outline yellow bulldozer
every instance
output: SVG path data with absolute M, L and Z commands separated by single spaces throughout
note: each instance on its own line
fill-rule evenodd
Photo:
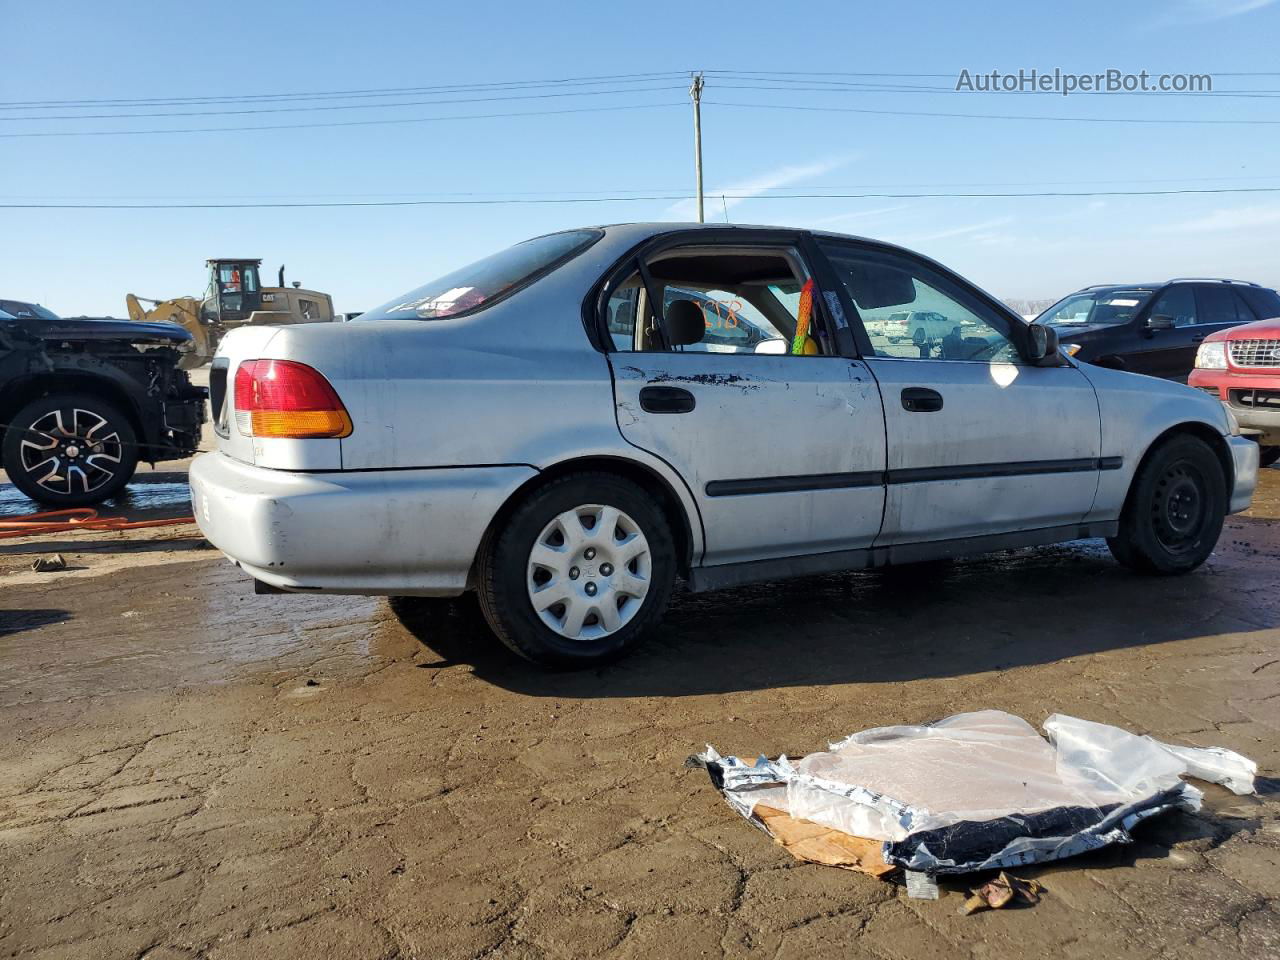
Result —
M 209 271 L 209 285 L 203 298 L 190 297 L 156 300 L 127 294 L 126 303 L 130 320 L 152 322 L 165 321 L 178 324 L 194 335 L 195 349 L 183 355 L 181 366 L 185 369 L 193 369 L 211 361 L 222 335 L 240 326 L 327 322 L 335 320 L 331 296 L 302 288 L 296 281 L 292 286 L 285 286 L 283 265 L 279 269 L 278 287 L 262 287 L 260 280 L 261 259 L 211 259 L 206 261 Z

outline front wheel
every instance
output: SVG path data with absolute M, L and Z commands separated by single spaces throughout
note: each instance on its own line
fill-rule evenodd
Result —
M 485 548 L 480 564 L 478 592 L 484 616 L 497 637 L 514 652 L 532 661 L 557 667 L 588 667 L 612 660 L 634 648 L 660 619 L 669 600 L 675 574 L 675 551 L 670 527 L 659 504 L 646 492 L 622 478 L 604 473 L 580 473 L 563 477 L 536 491 L 515 510 Z
M 5 431 L 2 455 L 4 468 L 13 484 L 30 498 L 53 507 L 76 507 L 100 502 L 117 494 L 132 478 L 139 458 L 135 431 L 126 416 L 114 405 L 90 394 L 51 394 L 27 404 L 13 416 Z
M 1139 572 L 1153 574 L 1186 573 L 1196 568 L 1212 553 L 1221 531 L 1227 504 L 1226 479 L 1218 459 L 1206 443 L 1192 436 L 1173 436 L 1156 447 L 1138 469 L 1121 517 L 1118 535 L 1106 541 L 1118 562 Z

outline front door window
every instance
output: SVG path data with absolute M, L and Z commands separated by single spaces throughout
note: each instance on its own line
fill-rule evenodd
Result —
M 1196 298 L 1190 285 L 1181 284 L 1169 287 L 1159 296 L 1149 312 L 1148 318 L 1165 317 L 1174 328 L 1197 324 Z
M 1002 319 L 961 294 L 948 279 L 924 265 L 884 251 L 825 244 L 823 246 L 870 339 L 873 356 L 898 359 L 1017 363 L 1022 362 Z

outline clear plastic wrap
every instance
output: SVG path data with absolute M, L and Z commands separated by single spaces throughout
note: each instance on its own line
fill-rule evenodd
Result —
M 895 726 L 862 731 L 792 764 L 785 756 L 748 765 L 709 750 L 699 758 L 735 808 L 749 818 L 756 802 L 764 802 L 796 819 L 811 821 L 859 838 L 883 841 L 885 862 L 931 873 L 949 873 L 1012 866 L 1070 856 L 1114 842 L 1127 842 L 1133 824 L 1174 807 L 1198 810 L 1202 793 L 1180 779 L 1188 774 L 1221 782 L 1238 792 L 1250 792 L 1256 767 L 1247 758 L 1223 749 L 1172 746 L 1104 724 L 1055 715 L 1044 724 L 1049 740 L 1020 718 L 997 710 L 956 715 L 926 726 Z

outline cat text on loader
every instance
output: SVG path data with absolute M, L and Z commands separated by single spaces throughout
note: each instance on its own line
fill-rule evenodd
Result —
M 126 303 L 130 319 L 138 321 L 168 321 L 181 325 L 194 336 L 195 348 L 182 356 L 181 367 L 191 369 L 211 361 L 222 336 L 228 331 L 241 326 L 334 321 L 332 298 L 328 294 L 302 289 L 296 281 L 290 288 L 284 284 L 284 266 L 279 269 L 278 287 L 262 287 L 260 281 L 260 259 L 209 259 L 207 263 L 209 270 L 209 284 L 204 298 L 182 297 L 159 301 L 127 294 Z M 144 309 L 142 302 L 152 304 L 150 309 Z

